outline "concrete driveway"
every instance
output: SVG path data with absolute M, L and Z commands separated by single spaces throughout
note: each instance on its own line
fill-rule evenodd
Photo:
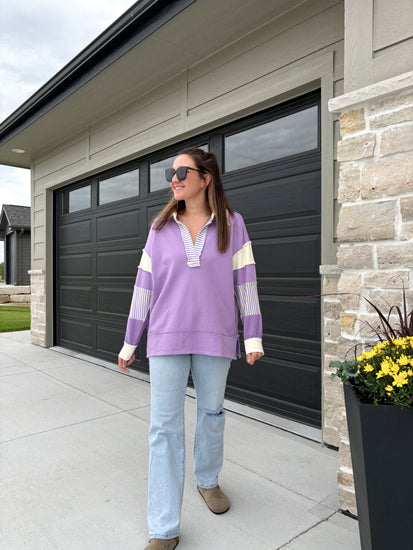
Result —
M 0 450 L 1 482 L 0 549 L 8 550 L 142 550 L 146 543 L 147 439 L 149 412 L 149 383 L 79 358 L 31 345 L 29 332 L 0 333 L 0 393 L 1 397 Z M 232 502 L 230 512 L 217 517 L 207 510 L 193 483 L 191 451 L 195 414 L 195 401 L 187 396 L 186 408 L 187 442 L 187 474 L 182 517 L 180 550 L 233 550 L 237 548 L 252 550 L 359 550 L 358 522 L 338 512 L 336 491 L 338 463 L 337 453 L 319 444 L 251 419 L 229 412 L 227 416 L 225 461 L 220 483 Z

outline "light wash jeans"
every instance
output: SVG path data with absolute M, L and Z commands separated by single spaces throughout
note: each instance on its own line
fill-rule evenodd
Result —
M 218 476 L 223 464 L 223 438 L 225 419 L 223 404 L 226 381 L 231 361 L 230 358 L 194 354 L 192 355 L 174 355 L 150 357 L 151 405 L 151 424 L 149 432 L 149 444 L 150 450 L 148 496 L 148 518 L 149 538 L 167 539 L 179 536 L 179 530 L 185 475 L 185 442 L 184 409 L 185 396 L 189 372 L 191 371 L 196 391 L 197 401 L 197 421 L 194 440 L 194 474 L 196 484 L 204 488 L 214 488 L 218 482 Z

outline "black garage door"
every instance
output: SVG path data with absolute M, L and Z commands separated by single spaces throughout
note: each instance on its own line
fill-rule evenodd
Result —
M 300 98 L 173 147 L 57 191 L 55 196 L 56 232 L 55 343 L 114 362 L 122 344 L 137 266 L 151 220 L 169 198 L 169 191 L 162 175 L 182 145 L 194 145 L 208 148 L 216 153 L 221 162 L 225 189 L 231 206 L 243 215 L 252 241 L 257 268 L 259 296 L 263 315 L 265 357 L 252 368 L 241 359 L 232 363 L 226 396 L 238 401 L 316 426 L 321 424 L 320 300 L 316 296 L 320 294 L 320 168 L 319 93 L 313 93 Z M 138 348 L 136 368 L 147 370 L 145 338 Z

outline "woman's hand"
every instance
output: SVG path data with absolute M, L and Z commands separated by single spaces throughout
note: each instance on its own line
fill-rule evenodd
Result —
M 118 356 L 118 365 L 120 370 L 126 373 L 128 373 L 130 372 L 126 367 L 130 365 L 135 359 L 135 355 L 131 355 L 133 356 L 127 361 L 123 359 Z
M 255 352 L 251 353 L 248 353 L 246 357 L 247 364 L 254 365 L 255 361 L 259 359 L 263 356 L 263 353 L 259 352 Z

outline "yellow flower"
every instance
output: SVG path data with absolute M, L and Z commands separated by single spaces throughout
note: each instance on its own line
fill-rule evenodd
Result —
M 377 379 L 381 378 L 382 377 L 386 376 L 386 373 L 385 373 L 381 370 L 377 372 L 376 375 Z
M 376 355 L 376 351 L 374 347 L 371 351 L 363 351 L 363 353 L 361 355 L 357 356 L 357 360 L 360 362 L 362 362 L 364 360 L 368 360 L 375 356 Z
M 399 365 L 404 366 L 408 365 L 410 364 L 410 360 L 406 355 L 402 354 L 397 361 Z
M 386 392 L 389 394 L 393 391 L 393 387 L 391 385 L 387 385 L 385 388 Z
M 393 362 L 387 357 L 382 361 L 381 366 L 381 371 L 383 372 L 383 376 L 390 374 L 391 371 L 393 367 Z
M 397 374 L 393 375 L 394 380 L 393 382 L 393 386 L 400 387 L 408 383 L 407 377 L 407 373 L 403 372 L 399 373 L 401 374 Z
M 374 371 L 374 367 L 369 364 L 368 364 L 364 367 L 364 371 L 366 372 L 370 372 Z
M 376 349 L 380 350 L 387 346 L 389 343 L 388 341 L 384 341 L 379 343 L 375 346 L 376 348 Z
M 413 376 L 413 371 L 412 369 L 408 369 L 407 374 L 409 376 Z
M 397 374 L 400 370 L 400 369 L 399 365 L 395 364 L 394 362 L 391 367 L 391 370 L 393 374 Z
M 399 346 L 403 346 L 404 342 L 405 344 L 405 339 L 403 338 L 397 338 L 392 340 L 395 345 Z

